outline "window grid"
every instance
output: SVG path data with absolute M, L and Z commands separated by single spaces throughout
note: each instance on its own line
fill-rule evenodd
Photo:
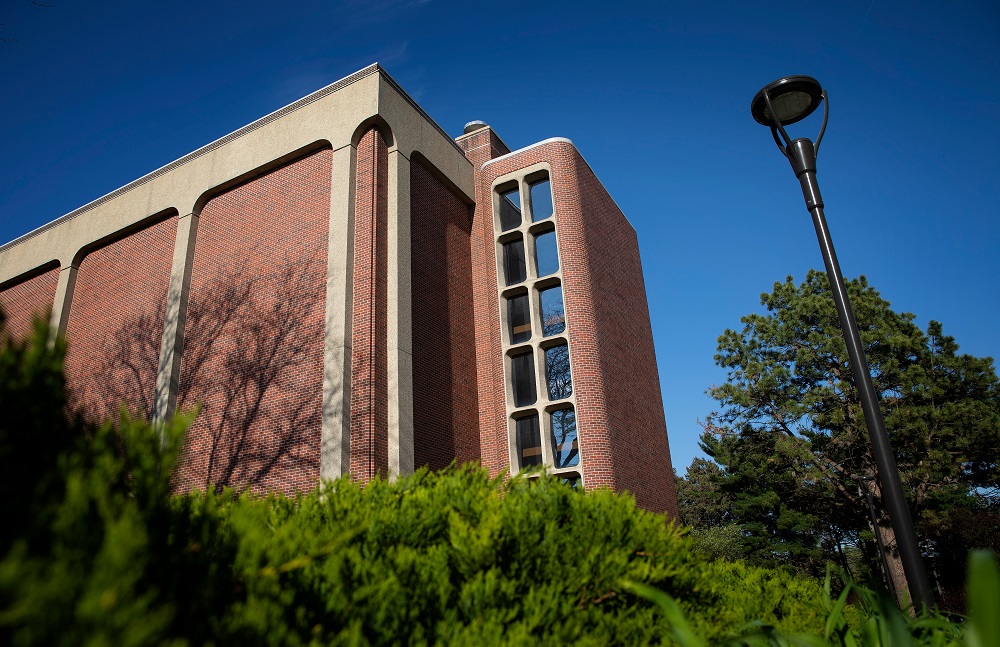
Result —
M 558 227 L 548 166 L 543 162 L 497 179 L 493 187 L 494 224 L 500 313 L 505 370 L 505 383 L 510 462 L 512 471 L 541 467 L 578 487 L 583 482 L 584 468 L 576 426 L 576 402 L 572 387 L 571 352 L 567 330 L 572 314 L 563 309 L 562 296 L 563 283 L 561 253 L 556 238 Z M 517 241 L 524 264 L 523 276 L 510 274 L 511 243 Z M 539 255 L 535 240 L 548 241 L 547 252 L 548 264 L 540 274 Z M 534 370 L 531 397 L 525 398 L 527 357 Z M 513 217 L 511 204 L 520 207 L 517 218 Z M 552 299 L 558 295 L 558 306 L 553 310 Z M 542 212 L 535 215 L 534 204 L 539 204 Z

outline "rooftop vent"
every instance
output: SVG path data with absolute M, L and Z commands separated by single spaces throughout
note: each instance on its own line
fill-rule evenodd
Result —
M 478 130 L 489 126 L 487 123 L 479 120 L 474 120 L 466 123 L 464 127 L 463 134 L 468 134 Z

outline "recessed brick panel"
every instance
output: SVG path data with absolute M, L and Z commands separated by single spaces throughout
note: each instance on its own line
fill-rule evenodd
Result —
M 178 400 L 178 410 L 201 408 L 188 436 L 174 482 L 178 492 L 225 485 L 257 492 L 310 490 L 319 482 L 325 295 L 330 204 L 331 150 L 321 150 L 209 200 L 198 219 Z
M 6 329 L 13 339 L 18 340 L 24 339 L 32 333 L 33 321 L 37 318 L 46 319 L 52 308 L 59 277 L 59 269 L 57 266 L 23 280 L 12 283 L 0 291 L 0 307 L 5 317 Z
M 388 315 L 387 292 L 388 266 L 388 149 L 378 129 L 372 128 L 364 134 L 358 144 L 357 151 L 354 227 L 353 307 L 352 324 L 350 473 L 355 480 L 366 483 L 377 475 L 388 476 L 388 367 L 387 332 Z
M 419 163 L 412 163 L 410 172 L 412 321 L 413 341 L 414 464 L 440 470 L 454 461 L 461 463 L 480 459 L 474 301 L 470 237 L 472 223 L 470 208 Z
M 133 414 L 148 419 L 152 417 L 157 369 L 163 329 L 165 308 L 178 221 L 177 217 L 169 217 L 88 253 L 79 264 L 66 331 L 67 344 L 66 373 L 71 405 L 79 408 L 93 421 L 116 417 L 123 406 Z

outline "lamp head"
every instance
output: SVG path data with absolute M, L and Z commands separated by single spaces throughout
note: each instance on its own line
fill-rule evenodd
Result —
M 779 127 L 795 123 L 807 117 L 818 108 L 823 96 L 823 91 L 819 81 L 809 76 L 797 75 L 782 78 L 772 82 L 760 90 L 755 96 L 751 104 L 752 117 L 760 124 L 770 127 Z M 773 116 L 768 106 L 768 98 L 775 114 Z

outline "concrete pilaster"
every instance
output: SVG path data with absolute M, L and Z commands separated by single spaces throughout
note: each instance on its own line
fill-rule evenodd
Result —
M 412 321 L 411 313 L 410 161 L 396 149 L 388 153 L 388 300 L 387 344 L 388 368 L 388 417 L 389 471 L 390 477 L 411 474 L 414 468 L 413 413 Z
M 328 262 L 326 289 L 326 315 L 324 355 L 323 412 L 320 457 L 320 475 L 322 479 L 334 479 L 349 473 L 350 457 L 351 334 L 351 322 L 353 310 L 353 212 L 355 197 L 356 153 L 351 145 L 345 145 L 332 153 L 332 167 Z
M 179 218 L 170 279 L 165 307 L 165 317 L 157 372 L 154 401 L 154 420 L 163 421 L 173 415 L 178 395 L 180 374 L 191 273 L 194 256 L 198 222 L 198 215 L 189 214 Z
M 52 331 L 61 336 L 65 335 L 68 322 L 78 269 L 77 264 L 73 263 L 62 267 L 60 271 L 52 308 L 50 323 Z

